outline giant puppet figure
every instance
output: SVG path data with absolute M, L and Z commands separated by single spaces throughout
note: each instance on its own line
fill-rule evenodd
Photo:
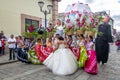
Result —
M 108 23 L 108 22 L 110 18 L 111 17 L 107 16 L 103 19 L 103 23 L 99 25 L 98 30 L 98 32 L 102 32 L 102 35 L 97 35 L 96 42 L 95 41 L 95 46 L 97 58 L 98 63 L 102 62 L 102 64 L 107 63 L 108 59 L 109 51 L 109 43 L 113 42 L 111 32 L 111 27 Z

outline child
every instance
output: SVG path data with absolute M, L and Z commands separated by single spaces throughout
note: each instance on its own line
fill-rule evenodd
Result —
M 94 47 L 93 38 L 94 37 L 90 36 L 87 38 L 86 48 L 88 53 L 88 59 L 85 64 L 85 68 L 84 69 L 87 73 L 96 74 L 98 73 L 97 61 L 96 57 L 96 53 L 93 47 Z

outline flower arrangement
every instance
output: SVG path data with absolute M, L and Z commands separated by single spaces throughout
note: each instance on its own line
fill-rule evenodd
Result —
M 97 33 L 101 35 L 101 33 L 96 31 L 98 30 L 97 29 L 99 25 L 102 21 L 103 20 L 102 16 L 101 16 L 94 14 L 92 16 L 88 15 L 85 14 L 85 15 L 81 17 L 80 15 L 79 18 L 77 18 L 73 24 L 71 22 L 69 18 L 66 20 L 66 26 L 67 24 L 66 32 L 71 32 L 69 31 L 74 32 L 76 32 L 76 34 L 84 34 L 86 32 L 90 35 L 94 36 L 95 33 Z
M 65 29 L 64 27 L 65 32 L 67 35 L 71 35 L 75 32 L 75 28 L 74 27 L 76 26 L 69 21 L 67 21 L 68 25 L 66 25 Z
M 89 25 L 86 25 L 86 29 L 88 32 L 88 34 L 94 36 L 95 33 L 99 34 L 97 35 L 102 35 L 102 33 L 97 31 L 98 30 L 98 26 L 102 23 L 103 19 L 103 17 L 96 14 L 95 14 L 90 18 L 90 22 Z
M 38 33 L 37 33 L 34 25 L 27 26 L 29 25 L 27 23 L 26 26 L 25 30 L 26 29 L 25 31 L 27 32 L 23 32 L 22 35 L 26 38 L 33 38 L 37 37 Z
M 49 37 L 52 37 L 55 32 L 56 32 L 56 27 L 55 29 L 52 23 L 53 22 L 50 22 L 49 25 L 50 26 L 46 28 L 42 27 L 42 24 L 40 25 L 41 27 L 37 28 L 33 25 L 28 26 L 28 25 L 27 23 L 25 30 L 26 28 L 25 32 L 22 33 L 22 35 L 26 38 L 36 38 L 37 37 L 41 39 L 45 39 Z

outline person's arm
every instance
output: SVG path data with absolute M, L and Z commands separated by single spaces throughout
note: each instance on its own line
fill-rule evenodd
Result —
M 26 47 L 23 41 L 20 41 L 20 43 L 19 47 L 24 48 Z
M 9 38 L 7 42 L 9 44 L 11 44 L 11 42 Z
M 55 47 L 53 51 L 53 52 L 58 49 L 59 44 L 58 41 L 55 45 Z

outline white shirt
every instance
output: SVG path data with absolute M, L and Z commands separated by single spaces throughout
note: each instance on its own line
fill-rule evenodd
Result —
M 11 48 L 15 48 L 15 43 L 10 43 L 12 44 L 8 44 L 8 47 Z M 10 38 L 9 37 L 8 42 L 16 42 L 16 39 L 14 38 Z

